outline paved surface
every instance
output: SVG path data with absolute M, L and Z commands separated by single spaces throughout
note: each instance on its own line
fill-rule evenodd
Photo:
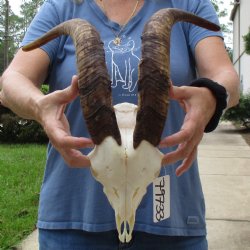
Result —
M 32 234 L 27 237 L 15 250 L 39 250 L 38 239 L 38 232 L 36 229 Z
M 250 250 L 250 148 L 245 142 L 241 135 L 237 134 L 233 126 L 230 124 L 222 123 L 215 132 L 205 135 L 199 148 L 199 153 L 198 157 L 200 165 L 200 173 L 206 201 L 207 212 L 206 217 L 207 217 L 208 233 L 209 250 Z M 28 237 L 17 250 L 38 250 L 37 239 L 37 231 L 36 231 Z
M 209 249 L 214 250 L 250 250 L 250 148 L 239 134 L 237 134 L 234 127 L 230 124 L 222 123 L 216 131 L 205 136 L 199 148 L 199 153 L 200 173 L 206 201 L 207 214 L 208 235 Z

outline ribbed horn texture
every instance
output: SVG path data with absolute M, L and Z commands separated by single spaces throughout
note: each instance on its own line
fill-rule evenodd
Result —
M 86 21 L 81 19 L 73 19 L 62 23 L 52 29 L 43 36 L 35 41 L 27 45 L 22 48 L 25 52 L 39 47 L 53 39 L 61 35 L 70 35 L 74 42 L 76 50 L 78 72 L 79 80 L 78 84 L 79 88 L 81 105 L 89 132 L 94 144 L 99 145 L 108 136 L 112 136 L 120 146 L 121 144 L 121 139 L 120 132 L 118 127 L 114 110 L 112 104 L 111 83 L 106 66 L 105 59 L 105 55 L 102 42 L 98 33 L 95 28 Z
M 169 101 L 170 73 L 169 65 L 170 49 L 170 35 L 172 26 L 179 21 L 189 22 L 201 27 L 215 31 L 221 30 L 219 26 L 195 15 L 178 9 L 168 8 L 170 9 L 163 9 L 154 14 L 146 24 L 142 36 L 142 58 L 139 67 L 138 94 L 138 109 L 134 134 L 134 148 L 138 147 L 142 140 L 146 140 L 154 146 L 158 146 L 160 142 L 166 119 L 168 109 Z

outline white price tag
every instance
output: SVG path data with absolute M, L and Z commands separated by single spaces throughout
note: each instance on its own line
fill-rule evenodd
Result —
M 159 177 L 153 181 L 153 219 L 154 223 L 156 223 L 166 219 L 170 217 L 170 177 L 171 176 L 167 175 L 165 176 Z

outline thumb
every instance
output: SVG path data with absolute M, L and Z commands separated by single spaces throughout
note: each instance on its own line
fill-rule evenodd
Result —
M 71 94 L 75 95 L 75 97 L 78 96 L 79 92 L 78 85 L 78 80 L 79 80 L 77 75 L 73 75 L 71 82 L 70 89 Z
M 178 101 L 179 104 L 186 113 L 188 109 L 187 101 L 189 99 L 190 95 L 190 94 L 187 88 L 183 86 L 179 87 L 173 86 L 170 97 L 171 97 L 171 99 Z
M 184 86 L 179 87 L 175 86 L 173 86 L 171 91 L 170 93 L 170 97 L 175 100 L 184 100 L 190 98 L 190 92 L 188 91 L 188 87 Z
M 78 76 L 74 75 L 72 78 L 70 86 L 58 92 L 58 96 L 59 95 L 62 102 L 63 103 L 68 103 L 72 101 L 77 97 L 79 93 L 78 86 Z

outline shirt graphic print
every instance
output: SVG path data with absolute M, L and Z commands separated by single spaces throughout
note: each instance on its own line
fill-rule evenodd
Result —
M 121 91 L 120 95 L 126 95 L 131 96 L 136 89 L 138 80 L 137 78 L 138 70 L 138 64 L 140 60 L 136 53 L 140 52 L 140 47 L 136 48 L 134 40 L 130 39 L 126 39 L 122 39 L 123 42 L 119 45 L 114 44 L 113 40 L 109 41 L 106 50 L 106 54 L 110 54 L 110 75 L 112 83 L 111 84 L 112 89 L 119 88 Z

